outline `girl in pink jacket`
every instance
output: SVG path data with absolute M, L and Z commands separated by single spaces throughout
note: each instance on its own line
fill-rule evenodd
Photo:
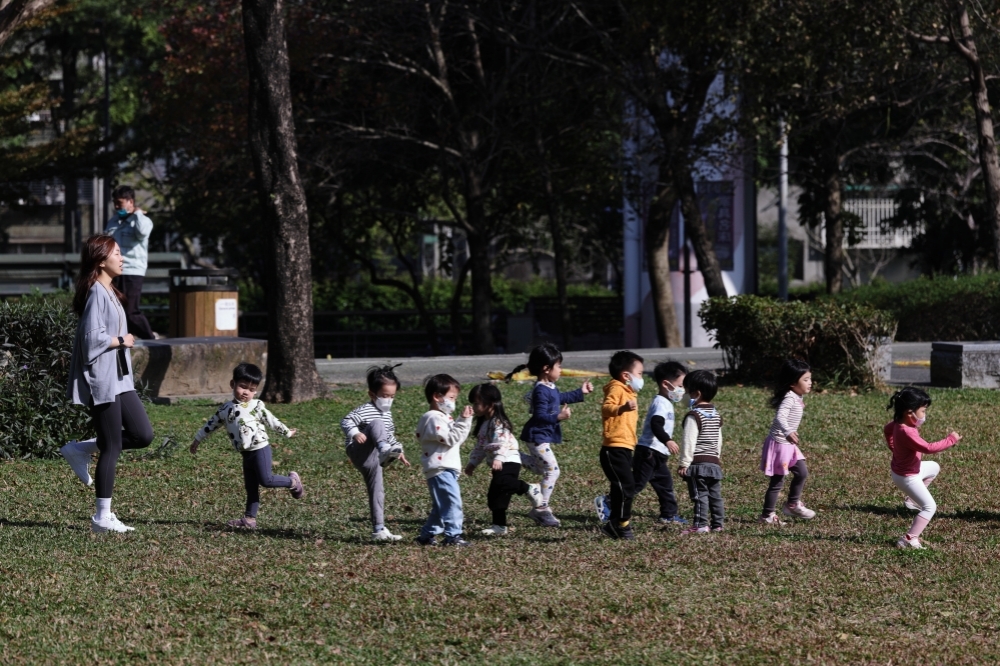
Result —
M 892 395 L 888 408 L 894 410 L 894 418 L 884 428 L 884 435 L 888 446 L 892 452 L 891 473 L 892 482 L 904 493 L 904 503 L 907 508 L 919 511 L 907 533 L 896 542 L 899 548 L 924 548 L 918 538 L 936 512 L 936 504 L 927 487 L 936 477 L 941 470 L 937 462 L 922 461 L 923 454 L 940 452 L 956 444 L 962 437 L 953 431 L 944 439 L 930 444 L 920 437 L 918 429 L 925 422 L 927 409 L 931 403 L 929 395 L 921 389 L 906 387 Z

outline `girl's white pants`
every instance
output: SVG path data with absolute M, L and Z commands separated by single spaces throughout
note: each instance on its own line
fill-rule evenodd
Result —
M 936 510 L 936 504 L 927 487 L 941 471 L 938 463 L 931 461 L 922 461 L 920 465 L 920 471 L 917 475 L 901 476 L 891 472 L 891 477 L 894 484 L 916 504 L 921 508 L 919 516 L 929 521 L 933 516 Z

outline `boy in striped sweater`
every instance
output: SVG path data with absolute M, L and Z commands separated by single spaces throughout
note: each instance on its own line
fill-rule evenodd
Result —
M 690 496 L 694 504 L 693 526 L 681 532 L 685 534 L 710 532 L 709 513 L 712 532 L 723 531 L 724 507 L 721 492 L 722 469 L 721 464 L 722 434 L 722 419 L 712 402 L 717 393 L 717 381 L 714 374 L 705 370 L 698 370 L 686 375 L 683 385 L 691 399 L 691 408 L 683 422 L 683 432 L 678 473 L 687 481 Z
M 400 383 L 393 371 L 396 366 L 371 367 L 366 376 L 370 401 L 355 408 L 342 419 L 341 426 L 345 436 L 346 454 L 365 481 L 369 502 L 374 541 L 398 541 L 403 537 L 390 532 L 384 524 L 384 506 L 385 498 L 382 469 L 397 459 L 409 466 L 401 444 L 396 440 L 391 408 Z

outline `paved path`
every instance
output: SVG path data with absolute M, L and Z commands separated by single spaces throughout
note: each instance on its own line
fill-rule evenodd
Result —
M 362 384 L 368 368 L 374 365 L 402 363 L 395 371 L 404 385 L 420 384 L 425 377 L 437 373 L 447 373 L 464 383 L 483 381 L 491 371 L 509 372 L 517 365 L 527 362 L 527 354 L 508 354 L 504 355 L 425 357 L 392 359 L 387 358 L 316 359 L 317 368 L 326 382 L 335 385 Z M 931 343 L 895 343 L 893 347 L 892 383 L 929 383 L 929 367 L 918 363 L 929 361 Z M 689 368 L 718 369 L 724 367 L 723 353 L 713 348 L 657 348 L 633 350 L 645 359 L 648 369 L 657 362 L 675 360 L 685 363 Z M 607 372 L 607 364 L 613 350 L 565 352 L 563 366 L 571 369 Z

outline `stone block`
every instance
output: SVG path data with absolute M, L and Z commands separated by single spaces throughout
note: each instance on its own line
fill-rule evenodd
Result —
M 932 344 L 931 359 L 931 385 L 964 388 L 1000 388 L 1000 341 L 976 341 L 974 342 L 936 342 Z
M 132 351 L 133 370 L 136 382 L 146 385 L 155 402 L 168 403 L 181 399 L 205 398 L 228 401 L 232 395 L 230 384 L 233 368 L 241 362 L 254 363 L 266 372 L 267 342 L 263 340 L 233 337 L 192 337 L 137 341 Z

